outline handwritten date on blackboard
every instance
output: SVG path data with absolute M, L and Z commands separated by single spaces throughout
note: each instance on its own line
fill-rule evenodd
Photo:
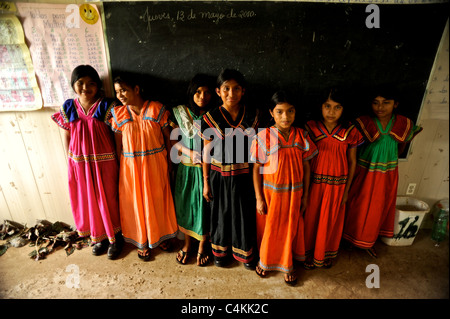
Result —
M 143 22 L 147 24 L 147 31 L 151 33 L 151 22 L 162 21 L 183 22 L 190 21 L 198 19 L 209 20 L 213 23 L 218 24 L 223 20 L 238 19 L 250 19 L 256 17 L 256 13 L 252 10 L 242 10 L 236 11 L 232 8 L 227 12 L 222 12 L 200 11 L 197 12 L 192 9 L 186 11 L 182 10 L 179 10 L 174 13 L 167 12 L 153 13 L 149 12 L 149 8 L 147 7 L 144 13 L 140 18 Z

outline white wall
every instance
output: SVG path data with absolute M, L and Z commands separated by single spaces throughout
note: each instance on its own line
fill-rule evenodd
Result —
M 423 127 L 423 131 L 414 140 L 406 161 L 400 161 L 399 166 L 399 182 L 398 195 L 405 195 L 409 183 L 417 183 L 416 191 L 412 196 L 428 203 L 431 208 L 437 201 L 449 197 L 449 26 L 448 20 L 429 80 L 421 111 L 417 124 Z M 427 228 L 432 227 L 430 213 L 425 218 L 422 227 Z

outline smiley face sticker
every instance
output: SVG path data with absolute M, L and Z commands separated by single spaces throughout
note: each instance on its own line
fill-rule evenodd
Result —
M 79 8 L 80 15 L 83 20 L 87 23 L 90 24 L 94 24 L 98 21 L 99 17 L 97 10 L 92 6 L 89 4 L 82 4 Z

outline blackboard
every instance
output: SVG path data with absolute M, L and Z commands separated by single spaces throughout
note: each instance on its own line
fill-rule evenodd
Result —
M 195 1 L 165 2 L 104 2 L 104 10 L 112 76 L 124 71 L 143 76 L 153 99 L 157 99 L 169 106 L 174 106 L 184 102 L 187 85 L 192 76 L 199 72 L 217 76 L 222 68 L 236 68 L 244 74 L 248 83 L 246 103 L 264 108 L 276 90 L 285 89 L 296 95 L 301 109 L 298 118 L 306 120 L 317 103 L 315 99 L 320 91 L 326 87 L 336 85 L 345 85 L 351 88 L 355 108 L 354 115 L 364 114 L 366 90 L 383 83 L 393 83 L 402 94 L 399 112 L 416 121 L 419 113 L 428 80 L 448 15 L 446 4 L 396 5 L 379 5 L 380 28 L 370 28 L 366 27 L 367 4 L 316 3 L 298 2 L 259 2 L 225 1 L 201 2 Z

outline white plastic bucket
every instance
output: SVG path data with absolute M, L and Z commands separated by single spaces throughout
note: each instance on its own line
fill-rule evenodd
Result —
M 394 225 L 394 234 L 393 238 L 383 237 L 382 235 L 381 239 L 384 243 L 390 246 L 407 246 L 412 245 L 426 213 L 430 211 L 428 204 L 415 198 L 402 196 L 398 196 L 396 203 L 396 213 Z

